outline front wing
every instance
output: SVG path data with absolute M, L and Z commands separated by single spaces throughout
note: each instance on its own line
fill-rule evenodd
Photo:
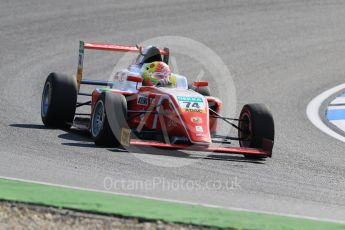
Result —
M 172 144 L 164 143 L 156 141 L 145 141 L 136 139 L 132 139 L 131 141 L 130 139 L 130 145 L 141 146 L 147 146 L 164 148 L 171 149 L 186 149 L 196 151 L 214 152 L 225 153 L 240 154 L 245 155 L 249 155 L 261 157 L 271 157 L 272 153 L 273 142 L 268 140 L 264 140 L 264 148 L 262 149 L 249 148 L 239 147 L 222 147 L 210 146 L 192 145 L 176 144 Z

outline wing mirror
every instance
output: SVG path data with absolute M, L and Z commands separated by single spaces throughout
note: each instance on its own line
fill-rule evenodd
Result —
M 208 81 L 194 81 L 193 84 L 194 86 L 199 87 L 203 87 L 208 86 Z
M 134 82 L 139 83 L 143 81 L 143 78 L 140 76 L 136 76 L 131 75 L 127 76 L 127 81 L 131 81 Z

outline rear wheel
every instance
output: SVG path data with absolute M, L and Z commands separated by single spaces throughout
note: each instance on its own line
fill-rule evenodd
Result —
M 273 141 L 274 139 L 274 123 L 273 118 L 270 112 L 266 106 L 262 104 L 246 104 L 242 109 L 239 119 L 239 128 L 238 135 L 240 139 L 239 143 L 241 147 L 258 148 L 263 148 L 265 139 Z M 261 156 L 245 155 L 245 157 L 250 158 L 262 158 Z
M 70 128 L 73 122 L 74 117 L 76 108 L 77 96 L 77 83 L 75 78 L 60 74 L 54 73 L 50 73 L 47 78 L 44 87 L 42 95 L 41 106 L 41 118 L 45 126 L 60 128 Z
M 126 126 L 127 107 L 126 98 L 122 95 L 110 92 L 103 92 L 100 97 L 96 103 L 93 110 L 91 120 L 91 134 L 95 144 L 101 146 L 120 146 L 120 140 L 122 128 Z

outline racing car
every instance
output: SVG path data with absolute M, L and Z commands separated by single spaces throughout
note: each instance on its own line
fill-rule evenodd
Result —
M 222 101 L 211 95 L 208 81 L 200 81 L 188 82 L 187 77 L 169 72 L 169 48 L 146 47 L 91 43 L 80 41 L 77 73 L 75 77 L 54 73 L 49 74 L 44 85 L 41 104 L 41 117 L 45 126 L 68 129 L 72 126 L 89 131 L 96 145 L 124 147 L 133 146 L 146 146 L 170 149 L 183 149 L 226 153 L 241 154 L 248 158 L 262 158 L 271 157 L 274 141 L 274 123 L 272 115 L 266 106 L 262 104 L 248 104 L 244 105 L 238 118 L 231 118 L 221 115 Z M 97 50 L 121 52 L 134 52 L 138 54 L 128 68 L 119 71 L 109 80 L 88 80 L 83 78 L 83 64 L 85 50 Z M 219 120 L 222 120 L 232 127 L 238 130 L 235 136 L 221 135 L 217 133 Z M 85 92 L 81 91 L 81 85 L 93 86 L 93 92 Z M 78 113 L 76 108 L 89 106 L 88 113 Z M 77 101 L 81 96 L 91 98 L 86 101 Z M 238 141 L 240 146 L 234 146 L 231 141 Z

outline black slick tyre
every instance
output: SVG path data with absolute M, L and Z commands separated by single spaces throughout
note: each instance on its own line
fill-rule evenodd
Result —
M 43 91 L 42 95 L 41 106 L 41 119 L 45 126 L 59 128 L 70 128 L 73 122 L 74 117 L 76 108 L 77 98 L 77 83 L 75 78 L 61 74 L 55 73 L 50 73 L 47 78 L 45 82 Z

